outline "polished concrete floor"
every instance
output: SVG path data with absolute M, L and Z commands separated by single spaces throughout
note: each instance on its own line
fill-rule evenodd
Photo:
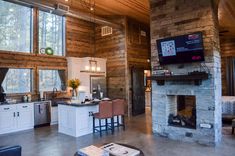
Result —
M 235 134 L 234 136 L 229 133 L 223 135 L 223 139 L 221 144 L 217 147 L 209 147 L 197 144 L 191 143 L 186 143 L 175 141 L 169 140 L 169 139 L 156 136 L 151 134 L 151 120 L 150 113 L 146 115 L 141 115 L 128 120 L 127 131 L 121 131 L 123 130 L 116 131 L 114 135 L 109 134 L 103 136 L 101 139 L 98 134 L 94 135 L 92 134 L 77 138 L 72 137 L 58 133 L 57 126 L 46 127 L 40 128 L 33 130 L 16 133 L 0 136 L 0 146 L 9 145 L 20 145 L 24 148 L 22 152 L 23 156 L 73 156 L 77 149 L 93 144 L 99 146 L 105 143 L 114 142 L 130 144 L 139 148 L 145 153 L 145 156 L 235 156 Z

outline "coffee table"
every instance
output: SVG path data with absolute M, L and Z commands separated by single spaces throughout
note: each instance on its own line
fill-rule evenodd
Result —
M 117 144 L 128 147 L 129 148 L 135 149 L 139 151 L 140 151 L 140 152 L 139 156 L 144 156 L 144 155 L 143 151 L 136 147 L 131 145 L 120 143 L 115 143 Z M 78 154 L 79 153 L 77 152 L 73 155 L 76 156 L 82 156 Z M 112 155 L 110 154 L 110 156 L 114 156 Z M 105 144 L 104 143 L 104 145 L 105 145 Z

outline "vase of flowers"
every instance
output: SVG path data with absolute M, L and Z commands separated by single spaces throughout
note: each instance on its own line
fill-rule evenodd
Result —
M 77 97 L 77 89 L 80 85 L 81 83 L 79 79 L 72 79 L 68 81 L 68 86 L 72 88 L 73 89 L 72 92 L 72 97 L 76 99 Z

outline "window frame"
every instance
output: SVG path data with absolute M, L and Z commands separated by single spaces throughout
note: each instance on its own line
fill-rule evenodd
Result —
M 38 8 L 37 21 L 37 25 L 38 25 L 37 29 L 38 35 L 37 33 L 37 38 L 38 42 L 37 45 L 39 53 L 40 55 L 39 40 L 39 21 L 40 23 L 39 18 L 39 11 L 45 12 L 48 13 L 62 17 L 62 33 L 61 31 L 62 35 L 62 55 L 57 55 L 53 54 L 52 56 L 57 57 L 66 57 L 66 17 L 49 11 L 46 11 L 42 9 Z M 43 55 L 42 53 L 41 55 Z M 55 70 L 57 70 L 56 68 Z
M 55 70 L 59 71 L 60 70 L 64 70 L 65 72 L 65 82 L 67 81 L 67 77 L 66 72 L 67 72 L 66 68 L 49 68 L 39 67 L 37 70 L 38 79 L 37 82 L 37 88 L 38 86 L 37 91 L 40 92 L 40 72 L 38 71 L 43 70 Z M 57 88 L 58 91 L 64 91 L 61 87 L 60 89 L 58 88 Z M 53 90 L 53 89 L 50 91 L 42 91 L 45 92 L 52 92 Z M 61 79 L 61 83 L 62 85 L 62 81 Z M 67 84 L 63 84 L 65 85 Z M 58 74 L 59 76 L 59 73 Z
M 33 50 L 34 44 L 33 46 L 34 40 L 34 35 L 33 37 L 34 31 L 34 26 L 33 24 L 34 18 L 33 14 L 34 16 L 34 12 L 33 9 L 35 8 L 27 5 L 24 5 L 19 3 L 15 3 L 10 1 L 3 1 L 7 3 L 12 3 L 12 4 L 20 6 L 29 8 L 30 10 L 30 40 L 29 45 L 29 49 L 28 53 L 27 51 L 18 51 L 6 50 L 0 49 L 0 52 L 7 52 L 5 51 L 12 53 L 26 54 L 30 54 L 34 53 Z M 18 69 L 16 68 L 15 68 L 13 69 Z M 26 69 L 25 67 L 24 69 Z
M 34 92 L 34 69 L 33 68 L 21 67 L 23 68 L 19 67 L 21 68 L 11 67 L 10 66 L 9 70 L 12 69 L 29 69 L 30 71 L 30 92 L 26 92 L 12 93 L 6 93 L 6 95 L 12 95 L 10 96 L 14 95 L 18 95 L 33 94 Z M 5 76 L 4 80 L 6 78 Z

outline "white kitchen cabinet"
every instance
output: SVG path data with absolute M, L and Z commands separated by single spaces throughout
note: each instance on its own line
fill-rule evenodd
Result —
M 6 105 L 4 106 L 0 106 L 0 134 L 1 134 L 14 131 L 17 127 L 15 116 L 16 116 L 15 108 L 14 106 L 10 106 Z
M 34 124 L 34 110 L 33 103 L 29 104 L 18 104 L 16 105 L 18 113 L 17 111 L 17 129 L 19 130 L 23 130 L 33 128 Z
M 34 127 L 34 114 L 33 103 L 23 103 L 19 104 L 5 105 L 0 106 L 0 134 L 2 134 L 24 130 L 30 129 Z

